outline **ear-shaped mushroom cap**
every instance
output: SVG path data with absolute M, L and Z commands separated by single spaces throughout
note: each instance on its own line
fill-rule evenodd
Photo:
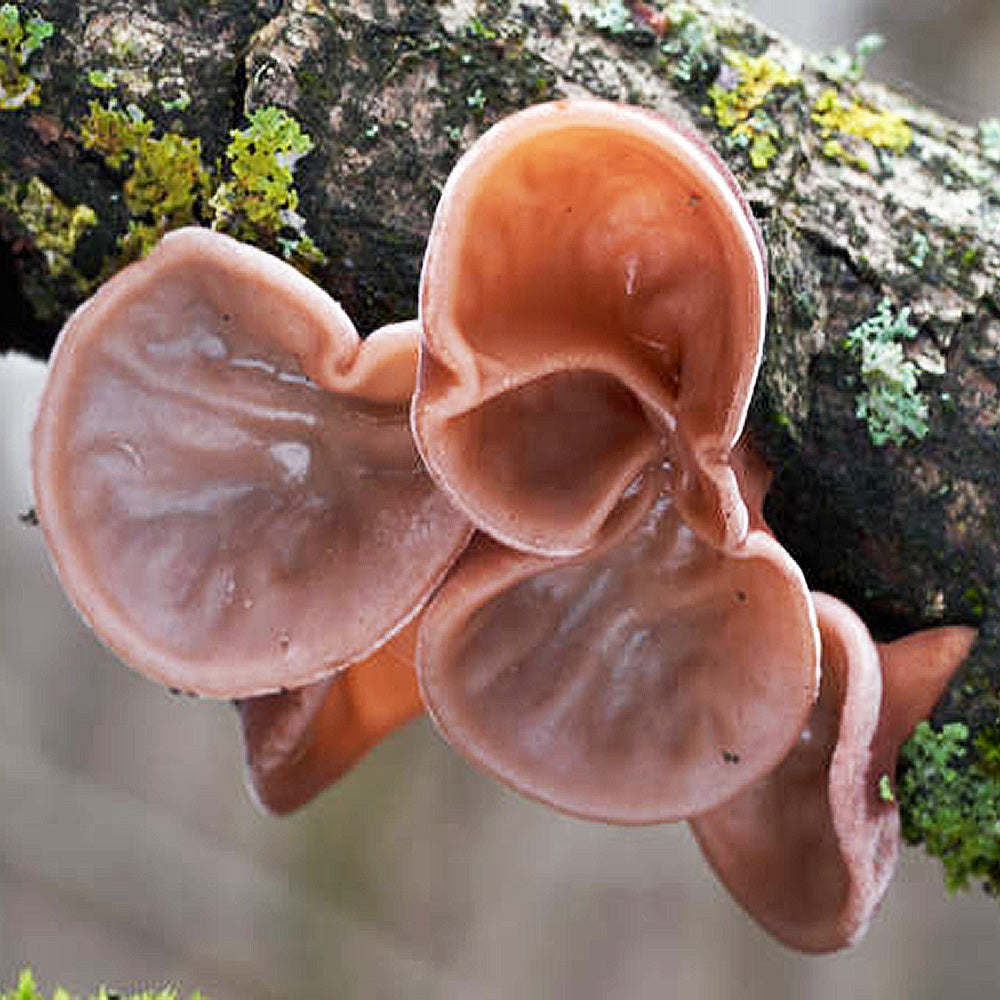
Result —
M 416 367 L 416 323 L 384 328 L 362 342 L 345 313 L 330 297 L 284 262 L 207 229 L 170 233 L 147 259 L 123 270 L 72 316 L 59 337 L 35 430 L 34 472 L 38 514 L 61 581 L 83 617 L 122 660 L 167 685 L 212 696 L 241 697 L 304 684 L 367 654 L 413 615 L 467 541 L 470 528 L 426 475 L 409 433 L 408 404 Z
M 304 688 L 237 701 L 245 753 L 247 784 L 261 808 L 277 814 L 285 814 L 301 807 L 346 773 L 365 753 L 395 729 L 424 712 L 417 688 L 414 661 L 417 624 L 413 621 L 368 658 L 343 669 L 332 676 Z
M 629 485 L 644 467 L 668 457 L 677 469 L 676 505 L 697 534 L 719 548 L 737 545 L 747 532 L 747 516 L 728 459 L 741 430 L 759 363 L 764 327 L 766 272 L 760 236 L 729 172 L 705 145 L 657 114 L 587 98 L 536 106 L 509 117 L 486 133 L 458 164 L 446 184 L 430 236 L 422 277 L 420 309 L 424 335 L 413 411 L 414 433 L 431 473 L 479 528 L 511 547 L 551 555 L 576 554 L 597 543 Z
M 809 952 L 825 952 L 848 946 L 862 937 L 890 881 L 900 847 L 898 806 L 880 794 L 880 778 L 894 773 L 899 744 L 893 684 L 882 685 L 887 659 L 900 664 L 916 651 L 915 667 L 932 660 L 950 676 L 967 652 L 975 630 L 960 628 L 931 629 L 887 646 L 877 647 L 863 622 L 845 605 L 826 594 L 814 595 L 822 642 L 822 676 L 820 697 L 797 745 L 777 769 L 715 810 L 696 817 L 691 824 L 701 848 L 730 892 L 769 932 L 790 947 Z M 935 695 L 919 707 L 928 712 L 944 686 L 939 682 Z M 910 716 L 907 732 L 920 718 Z
M 797 738 L 815 697 L 818 673 L 818 640 L 813 609 L 800 571 L 779 545 L 763 532 L 752 532 L 740 550 L 725 554 L 704 544 L 686 526 L 664 492 L 632 526 L 587 556 L 561 560 L 514 552 L 478 534 L 424 613 L 418 648 L 418 674 L 424 701 L 445 738 L 470 759 L 522 793 L 573 814 L 612 822 L 641 823 L 678 819 L 715 806 L 777 765 Z

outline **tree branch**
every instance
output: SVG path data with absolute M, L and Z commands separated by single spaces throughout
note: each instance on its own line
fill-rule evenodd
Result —
M 308 0 L 195 3 L 43 0 L 31 8 L 57 29 L 34 52 L 6 54 L 6 91 L 16 73 L 36 84 L 31 100 L 0 113 L 0 251 L 15 267 L 14 308 L 0 342 L 44 356 L 59 325 L 79 300 L 166 226 L 197 220 L 247 236 L 297 262 L 343 303 L 362 330 L 413 314 L 423 246 L 441 187 L 459 154 L 495 119 L 538 100 L 583 93 L 655 107 L 703 132 L 740 177 L 763 227 L 770 255 L 771 293 L 767 356 L 751 414 L 751 428 L 778 473 L 768 503 L 768 520 L 815 586 L 848 600 L 883 638 L 932 623 L 982 623 L 975 652 L 937 710 L 936 721 L 961 720 L 979 735 L 997 733 L 1000 680 L 996 575 L 1000 559 L 1000 362 L 1000 142 L 987 127 L 977 133 L 861 79 L 857 61 L 811 56 L 737 12 L 696 1 L 632 5 L 555 0 L 430 3 L 419 0 Z M 314 149 L 295 164 L 294 189 L 268 178 L 272 217 L 254 222 L 244 200 L 230 129 L 250 127 L 252 111 L 274 105 L 285 110 L 313 140 Z M 112 143 L 126 116 L 141 124 L 115 157 Z

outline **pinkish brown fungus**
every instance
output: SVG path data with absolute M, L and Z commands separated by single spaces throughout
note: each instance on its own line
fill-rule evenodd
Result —
M 418 672 L 423 698 L 446 739 L 474 762 L 524 794 L 579 816 L 621 823 L 644 823 L 682 818 L 717 805 L 776 766 L 796 741 L 816 696 L 819 650 L 813 609 L 799 568 L 767 533 L 754 530 L 741 548 L 725 554 L 706 545 L 685 525 L 664 489 L 654 503 L 595 551 L 562 560 L 512 551 L 478 534 L 425 611 L 418 646 Z
M 519 550 L 559 556 L 579 553 L 598 543 L 626 511 L 637 475 L 667 458 L 674 465 L 676 509 L 698 535 L 716 547 L 734 547 L 747 535 L 747 516 L 728 458 L 742 428 L 760 358 L 764 326 L 766 271 L 760 236 L 731 175 L 706 145 L 657 114 L 623 105 L 581 98 L 533 107 L 494 126 L 462 159 L 448 180 L 434 220 L 422 275 L 420 313 L 424 333 L 413 412 L 414 432 L 428 468 L 455 503 L 488 535 Z
M 34 434 L 34 480 L 40 522 L 62 583 L 82 616 L 124 661 L 169 686 L 212 696 L 241 697 L 307 684 L 342 664 L 363 658 L 412 617 L 466 543 L 470 528 L 428 478 L 411 439 L 407 410 L 415 372 L 417 328 L 415 322 L 381 329 L 362 342 L 344 311 L 318 287 L 274 257 L 208 230 L 188 229 L 169 234 L 146 259 L 123 270 L 70 318 L 58 339 Z
M 342 669 L 331 677 L 299 689 L 238 701 L 246 764 L 247 784 L 259 805 L 270 813 L 285 814 L 301 807 L 342 776 L 372 747 L 394 730 L 425 711 L 418 692 L 414 664 L 417 621 L 412 622 L 366 659 Z
M 807 952 L 825 952 L 848 946 L 862 937 L 891 880 L 900 845 L 898 807 L 881 789 L 883 779 L 894 774 L 898 749 L 905 736 L 931 708 L 971 645 L 976 630 L 960 627 L 930 629 L 887 645 L 876 646 L 862 620 L 842 602 L 823 594 L 814 594 L 822 643 L 822 680 L 819 700 L 796 746 L 777 769 L 715 810 L 695 818 L 691 824 L 702 850 L 731 893 L 771 934 L 790 947 Z

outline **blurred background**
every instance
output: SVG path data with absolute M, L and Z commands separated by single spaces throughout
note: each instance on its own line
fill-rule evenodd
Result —
M 300 814 L 281 821 L 260 816 L 244 791 L 235 719 L 230 707 L 179 699 L 132 675 L 99 647 L 66 604 L 44 557 L 39 531 L 18 520 L 30 506 L 28 435 L 44 369 L 38 364 L 8 357 L 0 365 L 0 988 L 13 986 L 19 969 L 30 963 L 47 990 L 58 981 L 75 991 L 173 982 L 186 994 L 197 987 L 214 1000 L 284 1000 L 327 997 L 396 998 L 712 998 L 830 1000 L 854 996 L 913 1000 L 996 996 L 1000 977 L 1000 909 L 979 893 L 947 897 L 937 864 L 910 850 L 866 939 L 850 952 L 817 960 L 790 954 L 758 930 L 731 901 L 704 865 L 685 826 L 623 831 L 575 821 L 521 800 L 463 764 L 422 721 L 393 736 L 336 788 Z M 1000 3 L 996 0 L 747 0 L 746 9 L 793 39 L 820 52 L 878 31 L 887 44 L 869 63 L 869 76 L 889 82 L 968 123 L 1000 114 Z

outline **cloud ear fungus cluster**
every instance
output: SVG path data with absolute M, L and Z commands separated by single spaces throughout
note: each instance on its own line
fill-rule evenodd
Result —
M 736 553 L 724 553 L 707 546 L 682 521 L 665 491 L 634 524 L 586 555 L 561 560 L 513 551 L 479 535 L 424 613 L 417 664 L 423 697 L 442 734 L 468 757 L 521 792 L 573 814 L 617 823 L 646 823 L 680 818 L 713 807 L 776 766 L 797 738 L 817 692 L 818 645 L 812 607 L 800 569 L 766 533 L 754 531 Z
M 34 477 L 40 523 L 64 587 L 86 621 L 123 660 L 166 685 L 211 696 L 242 697 L 303 685 L 368 654 L 412 617 L 467 542 L 470 528 L 426 475 L 409 432 L 408 407 L 416 363 L 417 324 L 386 327 L 362 342 L 344 311 L 315 285 L 276 258 L 205 229 L 172 232 L 146 259 L 123 270 L 72 316 L 59 337 L 35 430 Z
M 424 459 L 441 486 L 480 529 L 516 549 L 557 556 L 577 554 L 599 543 L 631 496 L 630 486 L 642 471 L 668 457 L 676 472 L 675 504 L 695 533 L 717 547 L 733 548 L 747 534 L 747 515 L 728 460 L 744 423 L 763 341 L 767 273 L 759 234 L 731 176 L 706 145 L 652 112 L 595 100 L 571 100 L 527 109 L 494 126 L 461 160 L 446 184 L 429 239 L 421 284 L 420 313 L 424 336 L 413 411 L 413 427 Z
M 842 602 L 818 592 L 814 596 L 822 642 L 822 679 L 819 699 L 797 745 L 777 769 L 715 810 L 696 817 L 691 824 L 701 848 L 731 893 L 768 931 L 788 946 L 807 952 L 828 952 L 854 943 L 863 934 L 885 892 L 894 869 L 900 846 L 898 807 L 880 786 L 895 773 L 897 750 L 911 729 L 928 713 L 971 646 L 976 630 L 962 627 L 934 628 L 886 645 L 876 645 L 863 622 Z
M 285 814 L 301 807 L 345 774 L 365 753 L 395 729 L 425 712 L 418 692 L 414 664 L 417 621 L 412 622 L 368 657 L 321 681 L 294 690 L 237 701 L 245 755 L 247 784 L 259 806 L 270 813 Z

